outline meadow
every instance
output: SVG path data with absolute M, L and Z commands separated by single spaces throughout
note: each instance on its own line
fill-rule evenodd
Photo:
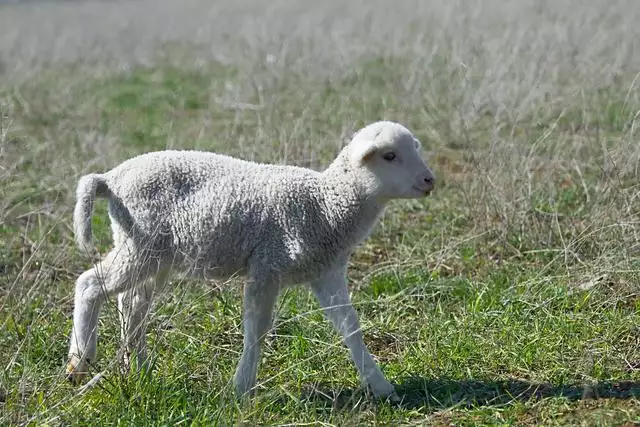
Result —
M 637 425 L 640 421 L 640 30 L 640 4 L 633 0 L 569 0 L 337 1 L 127 0 L 0 3 L 0 425 L 230 425 Z M 256 398 L 246 406 L 236 403 L 230 383 L 241 348 L 241 282 L 213 283 L 175 280 L 172 291 L 157 299 L 147 335 L 152 359 L 151 375 L 120 371 L 117 362 L 119 339 L 118 312 L 111 302 L 102 314 L 95 372 L 105 376 L 84 394 L 65 380 L 64 371 L 73 304 L 74 281 L 91 263 L 75 248 L 71 224 L 76 182 L 82 174 L 104 170 L 137 153 L 168 148 L 212 150 L 256 161 L 293 164 L 318 169 L 326 167 L 353 132 L 367 123 L 383 119 L 401 121 L 421 139 L 425 156 L 437 177 L 436 191 L 428 199 L 393 202 L 370 239 L 358 249 L 350 264 L 350 285 L 367 344 L 404 400 L 399 404 L 375 401 L 362 390 L 348 353 L 307 289 L 291 289 L 280 297 L 273 329 L 265 344 Z M 109 249 L 110 235 L 105 201 L 96 203 L 93 234 L 101 252 Z

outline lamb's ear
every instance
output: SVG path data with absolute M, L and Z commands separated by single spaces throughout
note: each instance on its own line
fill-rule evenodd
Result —
M 352 148 L 350 154 L 351 159 L 355 162 L 361 164 L 366 162 L 377 150 L 377 146 L 373 142 L 367 141 L 357 141 Z

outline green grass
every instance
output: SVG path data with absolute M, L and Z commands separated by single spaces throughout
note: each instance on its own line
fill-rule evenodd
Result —
M 157 11 L 132 7 L 126 13 L 107 5 L 50 6 L 51 21 L 59 33 L 80 27 L 71 61 L 42 52 L 29 62 L 1 43 L 0 121 L 0 425 L 169 424 L 484 425 L 628 425 L 640 422 L 640 263 L 638 185 L 640 93 L 628 33 L 606 23 L 635 19 L 640 12 L 620 0 L 605 9 L 589 2 L 582 16 L 561 8 L 555 14 L 501 0 L 501 6 L 529 8 L 520 15 L 501 15 L 501 34 L 491 28 L 494 13 L 458 5 L 384 11 L 381 2 L 369 8 L 377 25 L 369 25 L 356 9 L 340 13 L 346 20 L 331 21 L 333 6 L 314 6 L 336 32 L 317 31 L 310 17 L 289 4 L 265 11 L 275 29 L 230 37 L 227 33 L 195 42 L 145 44 L 165 33 L 193 26 L 208 6 L 195 2 L 201 13 L 158 1 Z M 101 318 L 96 372 L 105 376 L 83 395 L 64 380 L 64 370 L 76 277 L 90 265 L 74 246 L 71 221 L 76 180 L 83 173 L 104 170 L 135 154 L 163 148 L 191 148 L 219 151 L 249 159 L 322 168 L 328 164 L 354 129 L 383 117 L 406 123 L 424 143 L 425 155 L 437 176 L 437 189 L 430 199 L 392 202 L 377 229 L 352 258 L 348 276 L 367 344 L 404 400 L 399 405 L 375 401 L 362 390 L 347 350 L 304 288 L 288 290 L 280 298 L 273 330 L 265 343 L 256 398 L 243 407 L 234 399 L 230 382 L 242 347 L 240 282 L 222 283 L 175 282 L 173 289 L 157 299 L 147 337 L 153 362 L 151 373 L 121 373 L 115 359 L 120 341 L 116 307 L 108 303 Z M 81 42 L 92 37 L 91 24 L 111 15 L 137 23 L 129 30 L 141 39 L 134 56 L 116 33 L 84 48 Z M 110 234 L 105 202 L 96 204 L 93 235 L 102 251 L 109 250 Z M 256 28 L 247 11 L 227 5 L 229 16 L 215 18 L 215 28 Z M 0 11 L 15 14 L 14 30 L 39 19 L 26 8 Z M 277 31 L 300 21 L 307 23 L 283 40 Z M 419 20 L 396 26 L 401 17 L 432 16 L 426 29 Z M 171 25 L 152 24 L 141 17 L 156 13 L 161 21 L 172 15 Z M 150 64 L 135 58 L 152 51 Z M 111 62 L 113 55 L 127 64 L 123 69 Z M 48 43 L 47 29 L 42 29 L 41 46 Z M 558 28 L 568 30 L 572 46 Z

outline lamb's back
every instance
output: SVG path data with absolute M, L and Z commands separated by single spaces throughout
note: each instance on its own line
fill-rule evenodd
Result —
M 139 233 L 149 242 L 158 242 L 148 245 L 157 251 L 164 248 L 174 258 L 177 253 L 189 260 L 205 260 L 212 265 L 236 268 L 244 265 L 246 258 L 258 244 L 295 231 L 297 219 L 289 218 L 302 215 L 301 211 L 310 210 L 316 201 L 317 181 L 319 173 L 308 169 L 289 166 L 259 164 L 213 153 L 192 151 L 165 151 L 150 153 L 127 160 L 107 173 L 107 185 L 115 197 L 120 200 L 135 224 Z M 273 255 L 277 255 L 278 247 L 273 247 Z

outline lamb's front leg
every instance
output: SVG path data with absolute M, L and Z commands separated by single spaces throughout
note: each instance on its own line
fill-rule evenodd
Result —
M 382 397 L 388 397 L 393 400 L 399 400 L 393 386 L 384 376 L 377 364 L 373 359 L 363 340 L 363 336 L 357 314 L 353 307 L 348 293 L 346 275 L 346 264 L 326 273 L 319 279 L 310 284 L 326 315 L 331 321 L 335 329 L 341 333 L 345 343 L 349 349 L 353 360 L 362 380 L 371 388 L 375 396 Z
M 262 343 L 272 324 L 272 311 L 279 292 L 279 283 L 267 274 L 257 273 L 250 275 L 244 288 L 243 311 L 243 327 L 244 331 L 243 342 L 243 351 L 234 376 L 234 383 L 236 395 L 240 397 L 250 394 L 255 385 Z

